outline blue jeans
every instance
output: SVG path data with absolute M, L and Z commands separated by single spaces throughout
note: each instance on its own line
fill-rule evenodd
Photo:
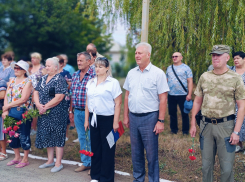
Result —
M 85 111 L 82 111 L 75 109 L 74 114 L 74 120 L 76 128 L 78 135 L 78 137 L 80 145 L 80 150 L 82 150 L 91 149 L 90 136 L 90 130 L 88 130 L 88 138 L 89 140 L 87 148 L 86 147 L 86 136 L 84 127 L 85 117 Z M 91 166 L 91 158 L 88 156 L 83 155 L 85 154 L 81 154 L 81 161 L 82 161 L 84 166 L 89 167 L 87 166 Z
M 155 125 L 156 125 L 159 113 L 157 112 L 153 112 L 145 116 L 137 116 L 131 113 L 129 113 L 130 128 L 131 150 L 132 156 L 133 170 L 134 182 L 144 182 L 145 180 L 145 165 L 144 148 L 146 151 L 146 155 L 148 163 L 148 176 L 149 182 L 159 182 L 159 173 L 158 150 L 158 135 L 157 135 L 153 132 Z

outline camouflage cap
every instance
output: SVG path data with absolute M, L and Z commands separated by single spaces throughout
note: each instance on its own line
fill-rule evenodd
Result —
M 228 53 L 229 55 L 230 51 L 230 47 L 226 45 L 214 45 L 212 49 L 212 52 L 209 54 L 221 54 Z

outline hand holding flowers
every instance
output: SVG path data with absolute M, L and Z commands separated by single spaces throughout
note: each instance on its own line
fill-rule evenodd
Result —
M 195 159 L 196 161 L 196 157 L 194 156 L 195 152 L 194 147 L 194 138 L 192 138 L 192 145 L 190 149 L 187 150 L 191 153 L 191 156 L 189 156 L 190 160 L 194 161 Z

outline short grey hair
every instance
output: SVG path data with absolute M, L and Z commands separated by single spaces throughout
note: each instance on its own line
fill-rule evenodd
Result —
M 135 46 L 136 48 L 137 50 L 137 48 L 142 46 L 146 47 L 148 52 L 151 54 L 152 50 L 152 46 L 148 43 L 144 42 L 142 42 L 140 43 Z
M 91 55 L 87 52 L 85 51 L 77 54 L 77 59 L 80 55 L 84 55 L 86 60 L 86 61 L 91 60 Z
M 56 57 L 51 57 L 53 58 L 49 58 L 45 61 L 48 62 L 46 61 L 51 61 L 54 66 L 58 68 L 56 69 L 59 70 L 59 59 Z

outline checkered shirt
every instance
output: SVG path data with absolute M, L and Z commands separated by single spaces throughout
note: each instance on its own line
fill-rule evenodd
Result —
M 73 108 L 81 109 L 85 109 L 86 101 L 86 85 L 88 81 L 92 78 L 94 78 L 96 74 L 94 69 L 92 69 L 91 66 L 85 75 L 81 82 L 80 79 L 80 70 L 74 73 L 72 77 L 72 83 L 71 87 L 72 97 L 71 95 L 72 100 L 72 104 Z

